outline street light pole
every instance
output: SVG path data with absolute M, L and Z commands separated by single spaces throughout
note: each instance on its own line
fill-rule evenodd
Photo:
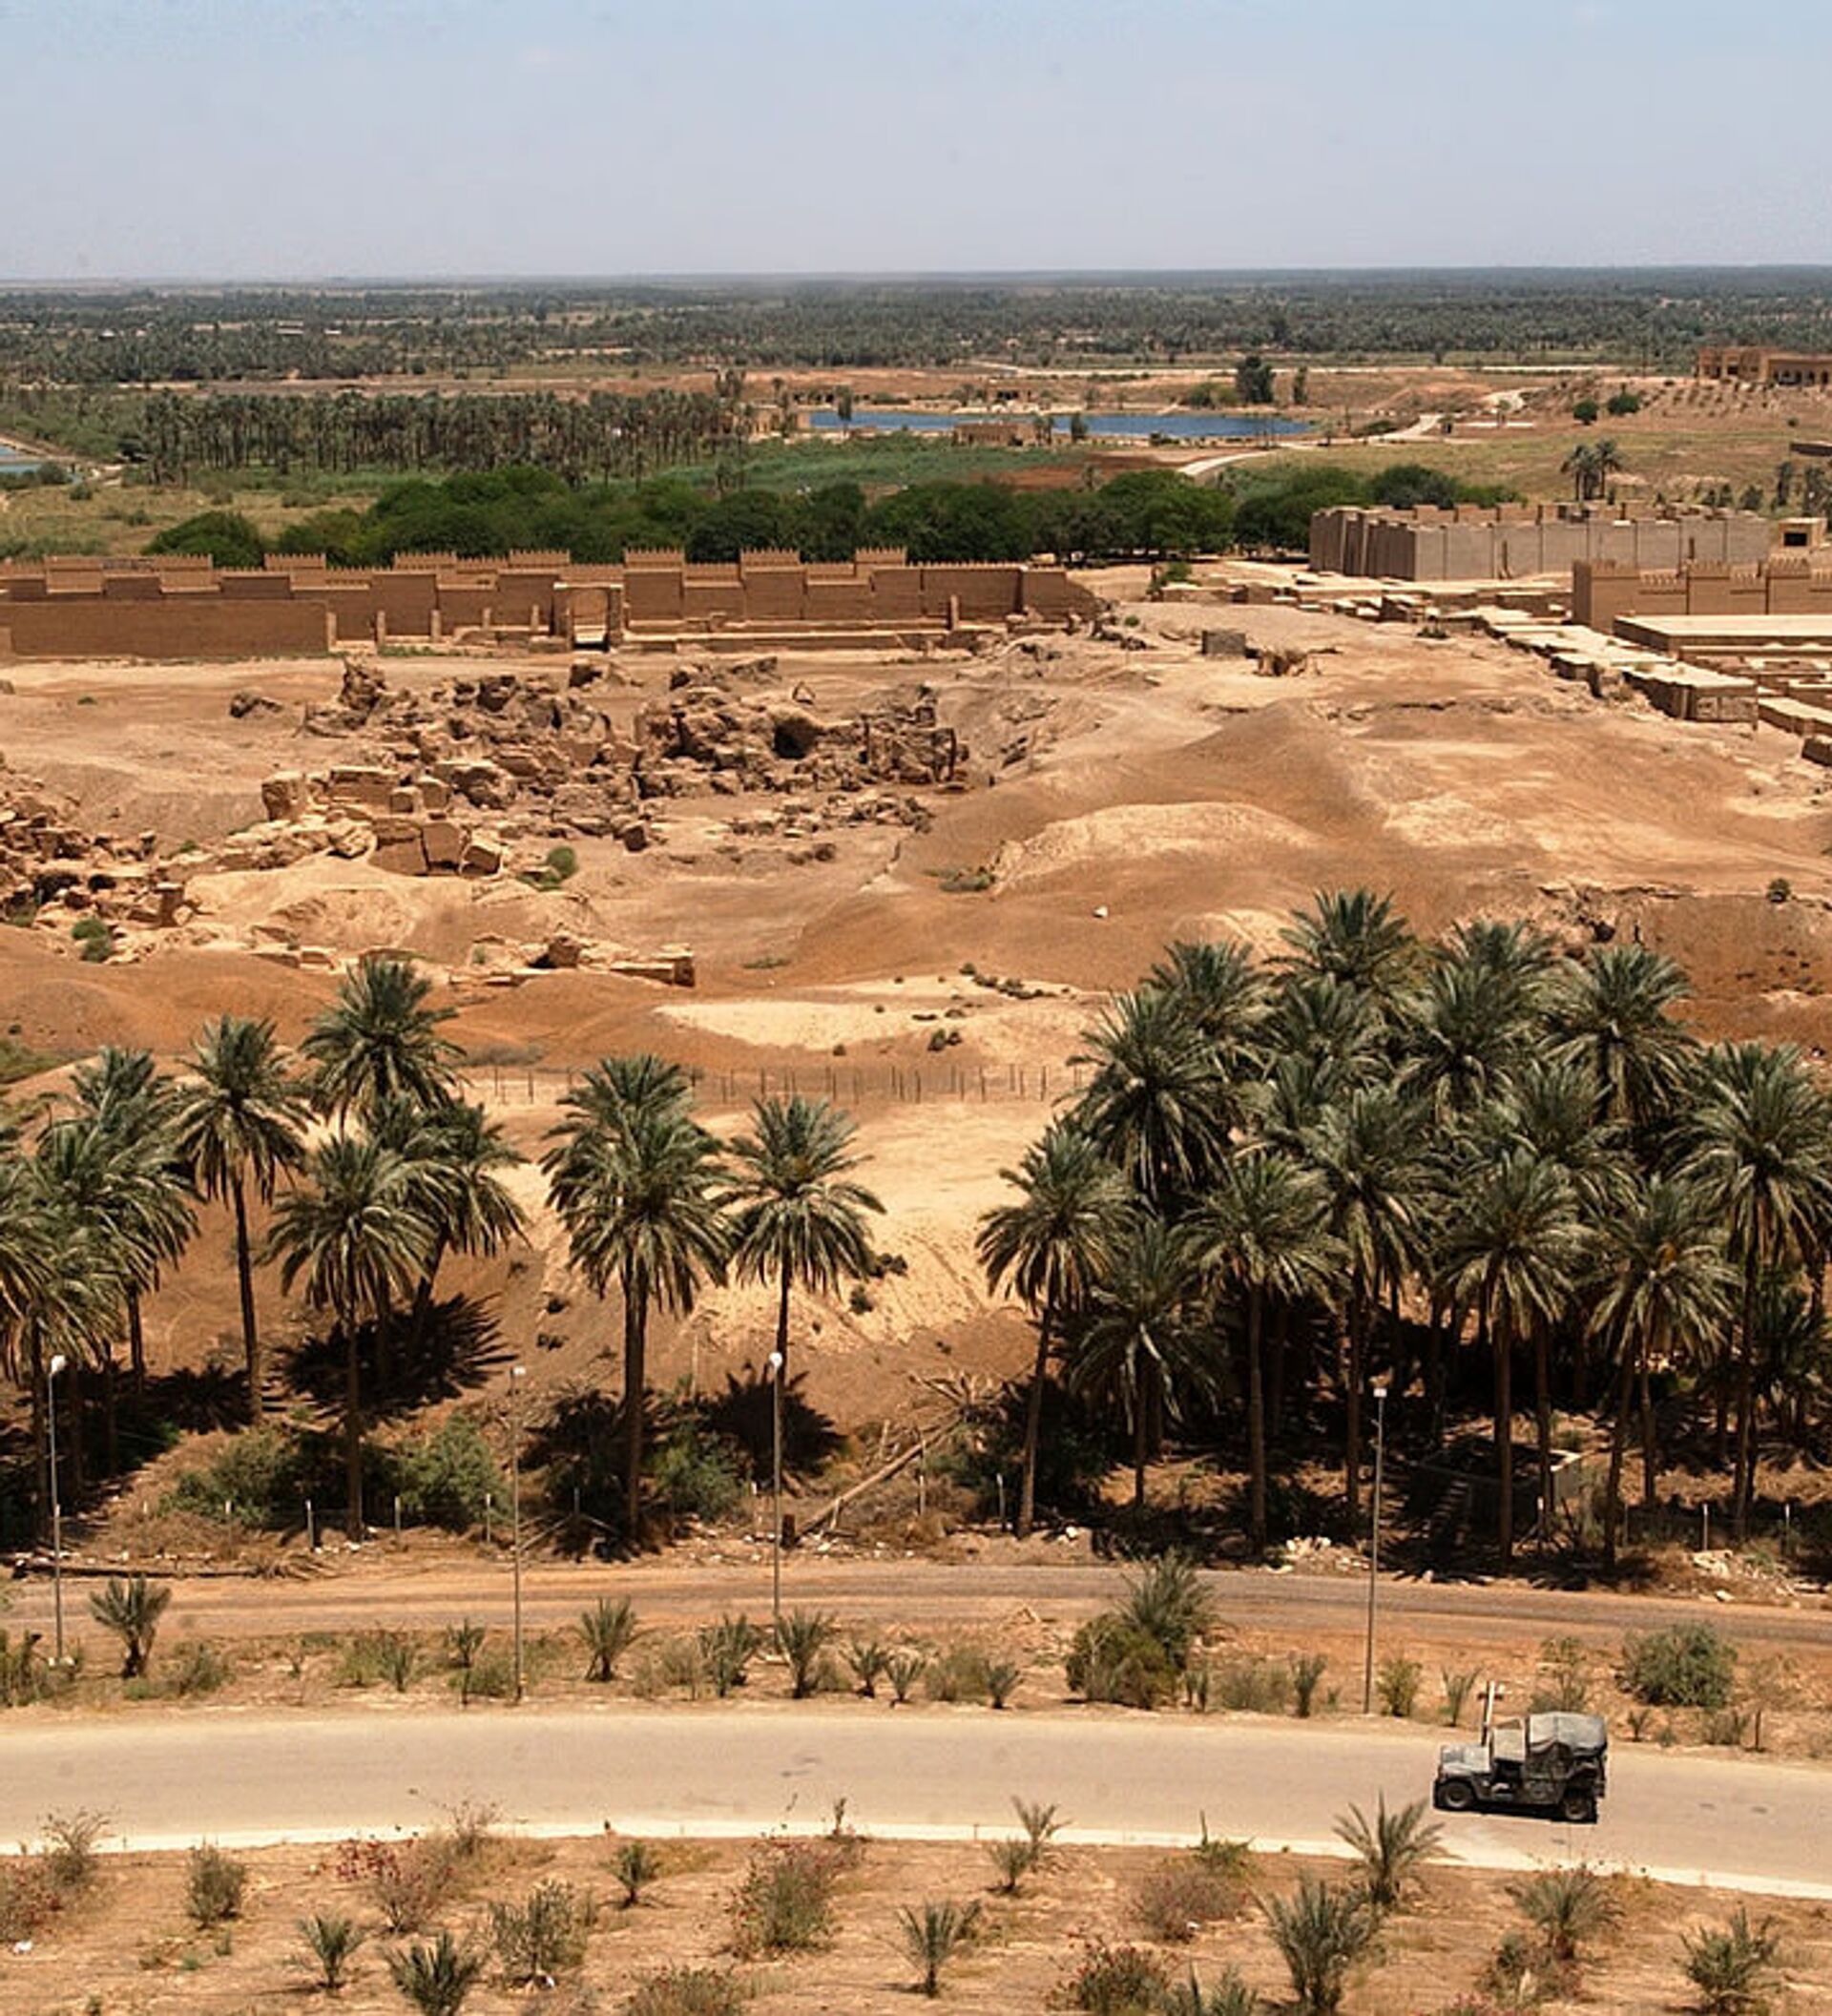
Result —
M 49 1467 L 52 1541 L 54 1632 L 54 1662 L 61 1670 L 65 1649 L 61 1566 L 61 1516 L 56 1433 L 56 1379 L 66 1369 L 67 1360 L 60 1354 L 50 1359 L 46 1376 L 49 1444 Z
M 511 1421 L 511 1548 L 513 1602 L 513 1698 L 518 1705 L 524 1698 L 524 1649 L 522 1587 L 522 1547 L 520 1507 L 521 1382 L 526 1379 L 526 1366 L 518 1363 L 510 1367 Z
M 1370 1556 L 1365 1637 L 1363 1714 L 1372 1714 L 1377 1597 L 1380 1559 L 1381 1518 L 1384 1473 L 1384 1419 L 1387 1386 L 1381 1382 L 1372 1388 L 1376 1405 L 1375 1463 L 1370 1523 Z
M 782 1421 L 781 1378 L 784 1361 L 781 1353 L 773 1351 L 768 1359 L 772 1394 L 772 1491 L 773 1512 L 772 1584 L 773 1621 L 780 1638 L 781 1620 L 781 1562 L 783 1536 L 782 1516 Z

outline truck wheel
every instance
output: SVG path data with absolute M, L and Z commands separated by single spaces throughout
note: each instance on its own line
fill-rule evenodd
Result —
M 1569 1822 L 1580 1824 L 1593 1824 L 1598 1817 L 1595 1798 L 1589 1791 L 1572 1789 L 1566 1792 L 1561 1799 L 1559 1811 L 1562 1819 Z
M 1472 1811 L 1476 1803 L 1474 1790 L 1468 1780 L 1450 1777 L 1438 1787 L 1438 1804 L 1445 1810 L 1454 1812 Z

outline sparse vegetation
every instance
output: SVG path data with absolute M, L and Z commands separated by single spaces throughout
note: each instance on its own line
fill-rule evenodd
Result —
M 615 1679 L 619 1664 L 637 1635 L 637 1616 L 629 1598 L 600 1598 L 595 1605 L 581 1613 L 579 1631 L 588 1655 L 587 1681 L 607 1685 Z
M 1722 1710 L 1730 1703 L 1735 1681 L 1738 1653 L 1736 1648 L 1708 1623 L 1673 1627 L 1626 1640 L 1619 1675 L 1623 1691 L 1646 1705 Z
M 960 1901 L 925 1902 L 920 1907 L 901 1907 L 899 1924 L 905 1949 L 917 1972 L 920 1990 L 931 1999 L 939 1993 L 941 1974 L 959 1947 L 971 1939 L 979 1922 L 981 1907 L 977 1901 Z
M 318 1914 L 300 1921 L 298 1927 L 301 1939 L 317 1968 L 316 1985 L 328 1994 L 338 1995 L 347 1984 L 351 1963 L 367 1937 L 352 1919 L 345 1916 Z
M 586 1893 L 564 1881 L 550 1880 L 537 1884 L 520 1903 L 501 1901 L 490 1903 L 491 1935 L 496 1954 L 509 1982 L 518 1985 L 539 1985 L 581 1965 L 589 1938 L 595 1920 L 595 1905 Z
M 833 1892 L 840 1866 L 831 1845 L 819 1841 L 768 1842 L 755 1850 L 734 1903 L 734 1944 L 741 1956 L 811 1950 L 826 1943 L 832 1930 Z
M 121 1678 L 131 1681 L 146 1673 L 160 1622 L 173 1597 L 170 1585 L 151 1583 L 143 1573 L 124 1578 L 111 1577 L 103 1589 L 90 1596 L 90 1611 L 97 1624 L 118 1639 L 122 1648 Z
M 1759 2016 L 1767 2008 L 1780 1952 L 1780 1941 L 1768 1919 L 1751 1922 L 1746 1907 L 1739 1906 L 1725 1925 L 1682 1935 L 1683 1970 L 1698 1994 L 1698 2006 L 1709 2016 Z
M 186 1872 L 186 1909 L 193 1922 L 200 1928 L 213 1928 L 239 1916 L 248 1878 L 247 1865 L 224 1853 L 213 1843 L 205 1842 L 189 1851 Z
M 460 1945 L 448 1930 L 441 1930 L 433 1941 L 417 1943 L 387 1955 L 388 1966 L 396 1987 L 421 2016 L 458 2016 L 485 1969 L 485 1955 Z
M 1287 1969 L 1299 2016 L 1333 2016 L 1341 2006 L 1350 1969 L 1368 1953 L 1378 1935 L 1378 1913 L 1358 1891 L 1324 1882 L 1303 1873 L 1291 1896 L 1266 1899 L 1262 1907 L 1275 1942 Z

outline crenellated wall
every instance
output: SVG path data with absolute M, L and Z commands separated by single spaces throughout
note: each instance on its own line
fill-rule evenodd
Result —
M 1058 567 L 1019 564 L 911 565 L 900 550 L 869 550 L 843 563 L 804 563 L 793 551 L 747 551 L 734 564 L 693 564 L 676 549 L 631 551 L 621 564 L 573 566 L 561 552 L 515 552 L 500 560 L 461 560 L 455 553 L 402 555 L 388 568 L 347 570 L 331 567 L 322 555 L 270 555 L 260 570 L 220 570 L 193 557 L 67 558 L 0 564 L 0 656 L 233 657 L 405 638 L 440 639 L 478 628 L 534 635 L 661 636 L 730 631 L 789 635 L 918 630 L 1024 622 L 1055 627 L 1098 613 L 1098 601 Z
M 1642 568 L 1676 567 L 1685 562 L 1750 563 L 1760 560 L 1777 541 L 1773 522 L 1754 512 L 1601 505 L 1508 506 L 1402 509 L 1341 506 L 1312 515 L 1309 558 L 1317 570 L 1347 575 L 1401 580 L 1506 580 L 1566 572 L 1579 562 L 1619 561 Z
M 1673 570 L 1647 570 L 1620 561 L 1581 562 L 1573 568 L 1572 616 L 1575 622 L 1609 635 L 1622 617 L 1713 616 L 1758 618 L 1772 615 L 1832 615 L 1832 564 L 1815 564 L 1820 554 L 1779 552 L 1757 567 L 1691 562 Z

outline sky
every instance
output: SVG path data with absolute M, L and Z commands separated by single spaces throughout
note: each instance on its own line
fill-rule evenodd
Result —
M 1818 113 L 1832 68 L 1832 6 L 1814 0 L 1772 19 L 1709 0 L 0 0 L 0 280 L 248 280 L 702 274 L 1832 262 L 1832 192 Z

